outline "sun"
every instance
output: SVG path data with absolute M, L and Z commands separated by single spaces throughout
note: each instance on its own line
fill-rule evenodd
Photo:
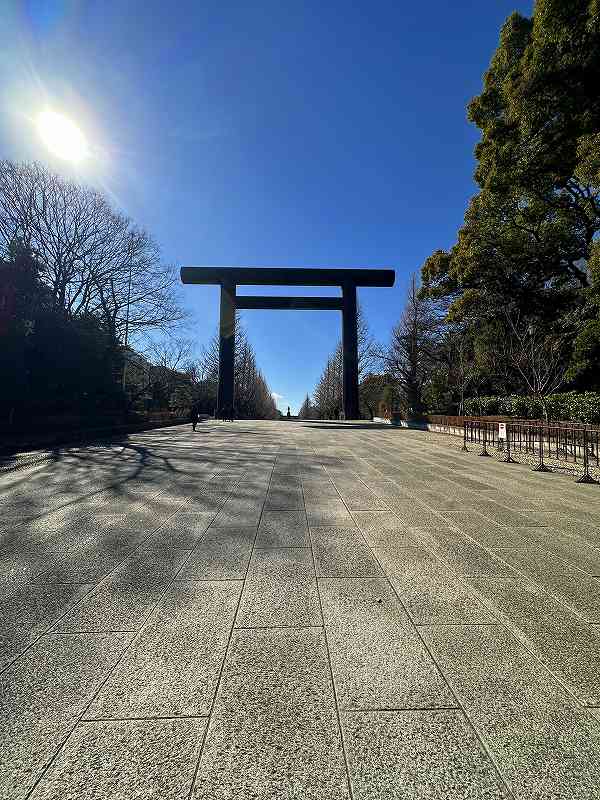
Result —
M 73 162 L 80 162 L 89 155 L 89 150 L 85 135 L 77 125 L 66 116 L 46 109 L 37 116 L 36 123 L 38 134 L 49 151 L 60 158 Z

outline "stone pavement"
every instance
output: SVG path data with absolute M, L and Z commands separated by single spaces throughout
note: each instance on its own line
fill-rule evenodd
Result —
M 59 459 L 0 477 L 1 631 L 0 798 L 41 800 L 143 798 L 210 800 L 262 798 L 378 798 L 600 798 L 600 487 L 578 486 L 565 476 L 542 474 L 451 450 L 442 435 L 435 442 L 417 431 L 338 424 L 239 421 L 201 425 L 195 434 L 186 426 L 133 435 L 126 443 L 66 450 Z

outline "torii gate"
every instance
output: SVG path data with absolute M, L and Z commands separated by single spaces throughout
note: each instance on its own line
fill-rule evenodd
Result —
M 359 415 L 358 380 L 357 308 L 357 286 L 374 287 L 393 287 L 395 279 L 395 271 L 390 269 L 346 269 L 288 268 L 222 267 L 185 267 L 180 270 L 183 284 L 205 284 L 220 285 L 220 317 L 218 409 L 233 407 L 234 395 L 235 314 L 237 309 L 302 310 L 336 310 L 342 312 L 343 381 L 343 406 L 346 419 L 357 419 Z M 242 296 L 236 294 L 238 285 L 321 286 L 339 286 L 342 291 L 342 297 L 288 297 Z

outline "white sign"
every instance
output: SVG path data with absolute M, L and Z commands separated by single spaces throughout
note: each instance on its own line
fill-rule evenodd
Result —
M 506 423 L 499 423 L 499 429 L 498 438 L 500 439 L 507 440 Z

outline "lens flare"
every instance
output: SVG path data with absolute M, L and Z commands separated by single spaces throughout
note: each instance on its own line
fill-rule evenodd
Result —
M 64 115 L 46 109 L 37 116 L 36 125 L 39 136 L 49 151 L 60 158 L 73 162 L 80 162 L 89 155 L 89 148 L 84 134 L 76 124 Z

